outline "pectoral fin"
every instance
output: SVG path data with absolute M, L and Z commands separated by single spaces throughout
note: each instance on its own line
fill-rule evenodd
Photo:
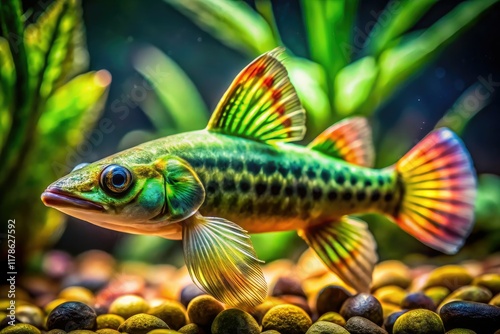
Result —
M 263 262 L 257 258 L 248 234 L 238 225 L 222 218 L 212 217 L 204 217 L 199 214 L 195 214 L 183 223 L 183 244 L 185 261 L 192 279 L 201 288 L 219 300 L 232 306 L 247 306 L 251 307 L 262 303 L 267 293 L 267 285 L 259 264 Z
M 313 248 L 329 269 L 339 276 L 345 283 L 353 287 L 358 291 L 365 292 L 369 291 L 372 275 L 373 268 L 377 260 L 376 249 L 376 245 L 372 235 L 369 231 L 365 222 L 348 216 L 344 216 L 339 221 L 334 221 L 304 230 L 299 231 L 299 235 L 304 238 L 311 248 Z

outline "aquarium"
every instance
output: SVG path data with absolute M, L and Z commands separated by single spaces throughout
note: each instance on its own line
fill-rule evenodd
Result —
M 498 0 L 458 1 L 220 0 L 82 1 L 74 0 L 34 1 L 6 0 L 0 5 L 0 210 L 2 218 L 1 266 L 6 278 L 0 285 L 0 332 L 5 333 L 243 333 L 495 333 L 500 330 L 500 159 L 498 153 L 500 68 L 496 22 L 500 13 Z

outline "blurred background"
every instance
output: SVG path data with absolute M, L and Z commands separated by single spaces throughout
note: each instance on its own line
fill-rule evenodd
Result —
M 84 0 L 80 7 L 77 2 L 67 1 L 73 11 L 80 13 L 73 18 L 85 33 L 79 43 L 82 69 L 94 72 L 93 82 L 100 88 L 93 103 L 100 108 L 84 108 L 81 119 L 75 128 L 82 133 L 74 142 L 66 144 L 67 133 L 54 142 L 60 154 L 43 162 L 37 154 L 22 163 L 28 174 L 43 173 L 39 179 L 2 189 L 2 221 L 15 218 L 19 229 L 26 229 L 26 240 L 43 239 L 38 245 L 29 240 L 27 255 L 46 249 L 60 249 L 75 255 L 90 249 L 102 249 L 122 259 L 183 264 L 180 242 L 151 237 L 138 237 L 108 230 L 72 218 L 58 217 L 49 217 L 38 198 L 43 188 L 81 162 L 91 162 L 121 150 L 164 135 L 203 128 L 216 104 L 237 73 L 258 55 L 278 45 L 286 45 L 291 76 L 308 111 L 308 133 L 305 144 L 334 122 L 350 115 L 367 115 L 373 127 L 378 167 L 385 167 L 393 163 L 438 124 L 450 127 L 459 133 L 472 156 L 480 181 L 476 226 L 465 247 L 455 258 L 481 258 L 500 249 L 500 112 L 500 64 L 499 31 L 500 7 L 496 1 L 424 1 L 420 2 L 369 0 L 351 1 L 249 1 L 240 2 L 160 1 Z M 400 258 L 418 262 L 418 254 L 453 261 L 422 245 L 383 218 L 370 215 L 365 217 L 377 239 L 380 259 Z M 296 259 L 307 246 L 292 232 L 254 236 L 254 244 L 259 257 L 268 261 L 282 257 Z M 52 1 L 22 1 L 23 20 L 32 24 L 51 6 Z M 71 122 L 48 124 L 59 131 L 70 131 Z M 18 213 L 32 206 L 40 207 L 37 215 L 23 216 Z M 48 140 L 50 133 L 37 129 L 42 141 Z M 93 94 L 76 89 L 73 96 Z M 44 163 L 50 166 L 42 172 L 35 168 Z

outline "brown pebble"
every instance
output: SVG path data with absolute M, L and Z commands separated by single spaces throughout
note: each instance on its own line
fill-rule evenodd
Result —
M 342 306 L 339 313 L 347 320 L 352 317 L 356 316 L 360 316 L 365 318 L 373 322 L 379 326 L 383 324 L 383 312 L 382 307 L 379 301 L 373 296 L 369 294 L 365 293 L 360 293 L 356 295 L 347 299 Z
M 345 328 L 350 334 L 387 334 L 387 331 L 380 327 L 376 324 L 371 321 L 370 320 L 360 316 L 355 316 L 348 319 L 346 323 Z
M 349 297 L 352 297 L 352 294 L 343 287 L 334 285 L 330 285 L 325 287 L 318 293 L 316 301 L 316 308 L 318 315 L 321 315 L 328 312 L 339 312 L 342 305 Z
M 213 297 L 209 295 L 202 295 L 194 298 L 189 304 L 187 310 L 188 316 L 191 322 L 195 323 L 203 327 L 210 328 L 214 319 L 218 314 L 224 310 L 224 306 L 218 301 Z
M 206 334 L 205 330 L 201 327 L 198 325 L 194 323 L 191 323 L 184 326 L 178 330 L 180 332 L 178 333 L 187 334 Z
M 444 286 L 453 291 L 472 282 L 472 277 L 467 270 L 460 266 L 456 265 L 447 265 L 434 269 L 429 275 L 425 284 L 424 288 L 435 286 Z
M 407 295 L 401 302 L 401 309 L 427 309 L 435 312 L 436 306 L 433 300 L 422 292 L 416 292 Z
M 262 320 L 262 329 L 267 330 L 274 329 L 281 333 L 294 334 L 304 334 L 312 324 L 311 319 L 304 310 L 296 306 L 287 304 L 279 305 L 272 308 L 267 312 Z
M 298 279 L 291 277 L 285 277 L 283 276 L 278 278 L 272 289 L 271 296 L 293 295 L 300 296 L 304 298 L 308 298 L 307 297 L 301 285 L 301 283 Z

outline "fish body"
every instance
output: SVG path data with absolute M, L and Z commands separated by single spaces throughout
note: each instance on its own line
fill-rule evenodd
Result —
M 106 228 L 131 233 L 156 235 L 171 239 L 182 239 L 186 264 L 193 280 L 203 289 L 225 303 L 235 306 L 254 306 L 262 301 L 267 293 L 267 287 L 248 233 L 294 230 L 312 247 L 327 266 L 348 284 L 361 292 L 369 289 L 373 267 L 377 260 L 376 244 L 365 223 L 351 214 L 375 212 L 386 215 L 406 231 L 427 245 L 446 253 L 454 253 L 461 247 L 473 224 L 473 205 L 475 197 L 475 174 L 468 154 L 460 140 L 449 129 L 438 129 L 428 135 L 394 165 L 381 169 L 373 169 L 373 152 L 370 129 L 366 119 L 358 117 L 343 120 L 328 128 L 307 146 L 300 146 L 289 143 L 302 139 L 305 129 L 305 113 L 279 59 L 280 50 L 274 50 L 259 57 L 240 73 L 222 99 L 205 130 L 183 133 L 148 142 L 82 167 L 50 185 L 41 197 L 44 203 L 68 214 Z

